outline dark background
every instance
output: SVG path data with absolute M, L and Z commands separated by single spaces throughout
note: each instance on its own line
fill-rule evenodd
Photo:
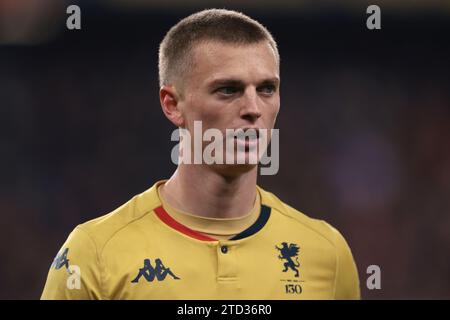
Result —
M 0 5 L 0 231 L 0 299 L 39 299 L 52 260 L 69 233 L 77 224 L 109 212 L 152 185 L 157 180 L 169 177 L 175 168 L 170 160 L 172 127 L 161 111 L 158 98 L 157 49 L 166 31 L 180 19 L 200 9 L 218 7 L 240 10 L 266 25 L 278 42 L 281 56 L 281 109 L 276 127 L 280 129 L 280 170 L 277 175 L 261 177 L 259 185 L 273 192 L 286 202 L 310 216 L 328 221 L 343 233 L 352 249 L 360 273 L 362 296 L 367 299 L 450 299 L 450 42 L 450 6 L 438 1 L 418 1 L 413 8 L 397 1 L 372 3 L 381 6 L 383 29 L 371 31 L 366 28 L 368 1 L 343 1 L 339 6 L 328 1 L 233 1 L 227 2 L 199 1 L 158 4 L 150 1 L 76 1 L 68 3 L 63 1 L 1 0 Z M 66 7 L 73 2 L 82 8 L 82 30 L 66 30 Z M 368 290 L 366 268 L 373 263 L 381 267 L 381 290 Z

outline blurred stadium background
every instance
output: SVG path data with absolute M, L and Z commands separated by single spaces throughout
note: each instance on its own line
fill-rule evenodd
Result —
M 450 285 L 450 7 L 450 1 L 327 1 L 323 0 L 197 1 L 92 0 L 80 1 L 46 0 L 0 0 L 0 204 L 1 222 L 0 245 L 0 299 L 36 299 L 40 297 L 50 263 L 71 230 L 79 223 L 111 211 L 158 180 L 169 176 L 175 167 L 170 162 L 172 128 L 159 109 L 157 76 L 157 47 L 168 28 L 184 16 L 203 8 L 218 7 L 240 10 L 266 25 L 278 41 L 281 54 L 282 106 L 277 125 L 280 130 L 281 149 L 280 170 L 278 175 L 260 178 L 260 184 L 308 215 L 329 221 L 343 233 L 351 246 L 359 269 L 363 299 L 450 299 Z M 76 4 L 81 7 L 82 28 L 79 32 L 66 30 L 66 6 Z M 382 13 L 382 30 L 368 31 L 365 25 L 368 4 L 380 5 Z M 372 264 L 380 265 L 382 273 L 382 290 L 368 290 L 366 268 Z

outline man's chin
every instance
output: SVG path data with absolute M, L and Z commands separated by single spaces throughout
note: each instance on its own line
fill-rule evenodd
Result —
M 224 176 L 232 177 L 236 177 L 243 174 L 251 172 L 252 170 L 256 170 L 258 166 L 257 164 L 252 164 L 246 163 L 244 164 L 215 164 L 209 165 L 210 168 L 216 172 Z

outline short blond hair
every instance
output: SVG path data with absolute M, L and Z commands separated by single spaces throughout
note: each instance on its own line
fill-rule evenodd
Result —
M 263 25 L 242 13 L 236 11 L 221 9 L 208 9 L 193 14 L 181 20 L 168 31 L 161 43 L 159 49 L 159 82 L 160 86 L 172 84 L 186 73 L 191 65 L 190 56 L 193 46 L 203 41 L 216 41 L 233 44 L 252 44 L 267 40 L 273 50 L 278 63 L 279 61 L 279 55 L 277 45 L 273 37 L 270 33 Z

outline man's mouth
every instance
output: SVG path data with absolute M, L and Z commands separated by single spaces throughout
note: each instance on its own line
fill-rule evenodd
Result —
M 239 139 L 246 138 L 258 139 L 260 135 L 260 129 L 256 128 L 237 128 L 239 129 L 234 129 L 232 134 L 231 135 Z
M 234 136 L 233 134 L 234 139 L 238 145 L 242 145 L 244 146 L 246 150 L 251 148 L 252 149 L 256 147 L 258 143 L 260 132 L 259 134 L 259 129 L 253 128 L 241 128 L 243 129 L 238 129 L 236 130 Z

